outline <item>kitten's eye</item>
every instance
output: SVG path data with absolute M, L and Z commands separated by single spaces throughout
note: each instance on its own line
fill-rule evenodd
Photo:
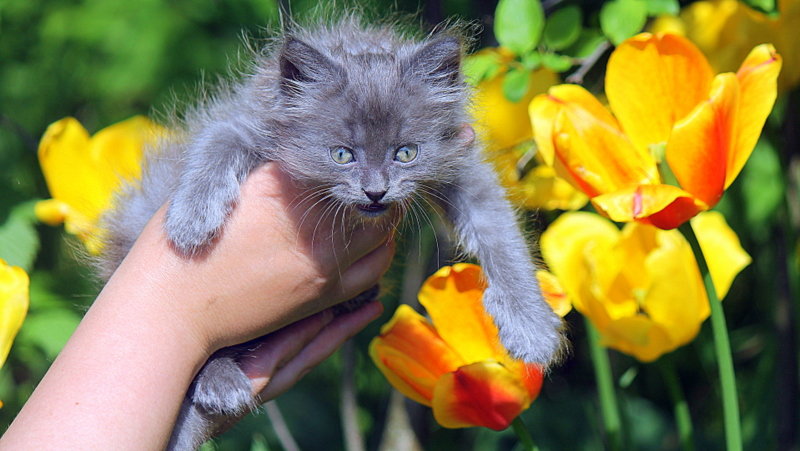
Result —
M 402 163 L 408 163 L 414 160 L 418 153 L 418 144 L 407 144 L 398 148 L 395 153 L 394 159 Z
M 331 156 L 334 162 L 338 164 L 346 164 L 351 162 L 354 160 L 354 156 L 351 150 L 343 146 L 339 146 L 331 150 Z

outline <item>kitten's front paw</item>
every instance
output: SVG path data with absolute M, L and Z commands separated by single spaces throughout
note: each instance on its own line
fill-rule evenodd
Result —
M 186 201 L 177 196 L 170 204 L 166 215 L 165 226 L 168 237 L 177 250 L 183 255 L 190 256 L 199 252 L 209 245 L 221 229 L 227 215 L 225 210 L 216 211 L 208 206 L 202 204 L 202 200 Z
M 257 403 L 251 392 L 251 385 L 249 380 L 233 358 L 219 356 L 210 358 L 197 377 L 192 397 L 192 401 L 209 413 L 226 415 L 230 416 L 240 414 L 252 409 Z
M 545 368 L 558 362 L 563 356 L 567 349 L 567 341 L 563 334 L 564 325 L 562 319 L 556 315 L 538 292 L 524 293 L 507 293 L 491 286 L 484 292 L 484 304 L 498 327 L 501 342 L 509 351 L 512 356 L 526 362 L 542 364 Z

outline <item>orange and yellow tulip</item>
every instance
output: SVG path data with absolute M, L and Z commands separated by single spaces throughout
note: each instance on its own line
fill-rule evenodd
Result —
M 389 322 L 382 327 L 381 332 L 370 344 L 370 355 L 377 366 L 394 388 L 413 400 L 430 407 L 437 422 L 447 428 L 478 426 L 499 430 L 507 428 L 516 417 L 529 407 L 540 391 L 543 376 L 539 367 L 512 359 L 499 342 L 497 329 L 483 307 L 481 300 L 485 287 L 479 266 L 468 264 L 457 264 L 439 270 L 426 281 L 419 294 L 419 299 L 431 318 L 431 322 L 406 305 L 401 305 Z
M 621 230 L 608 220 L 596 214 L 583 212 L 569 212 L 559 217 L 541 236 L 541 249 L 544 258 L 576 310 L 588 317 L 599 331 L 604 345 L 628 354 L 644 362 L 649 362 L 693 340 L 710 311 L 706 291 L 690 245 L 679 231 L 662 229 L 638 223 L 629 223 Z M 727 293 L 734 278 L 750 261 L 749 255 L 742 249 L 736 236 L 718 212 L 704 212 L 694 218 L 691 223 L 709 266 L 713 282 L 720 299 Z
M 102 239 L 98 224 L 101 214 L 111 206 L 114 192 L 124 180 L 134 180 L 140 177 L 142 156 L 146 146 L 155 142 L 164 130 L 146 118 L 137 116 L 105 128 L 91 137 L 81 124 L 74 118 L 64 118 L 50 125 L 41 139 L 38 152 L 40 164 L 49 190 L 53 198 L 37 203 L 36 214 L 41 221 L 50 225 L 65 223 L 66 232 L 77 236 L 84 244 L 90 253 L 95 254 L 100 251 Z
M 739 173 L 751 154 L 776 97 L 776 80 L 782 61 L 771 45 L 761 45 L 752 50 L 735 74 L 725 73 L 714 76 L 708 62 L 693 44 L 678 35 L 642 33 L 624 42 L 611 54 L 606 75 L 606 90 L 611 112 L 585 89 L 575 85 L 558 85 L 533 100 L 530 107 L 534 136 L 545 161 L 553 166 L 559 175 L 589 196 L 597 210 L 614 221 L 627 222 L 636 221 L 667 229 L 675 228 L 697 214 L 714 206 Z M 680 186 L 667 184 L 658 169 L 663 158 Z

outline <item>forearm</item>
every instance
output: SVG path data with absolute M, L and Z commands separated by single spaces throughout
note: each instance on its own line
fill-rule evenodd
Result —
M 187 322 L 177 316 L 169 305 L 174 299 L 165 299 L 166 292 L 151 278 L 143 278 L 136 274 L 137 270 L 129 268 L 118 272 L 101 293 L 30 399 L 0 442 L 2 449 L 163 449 L 169 437 L 181 402 L 194 375 L 205 361 L 209 352 L 197 339 Z

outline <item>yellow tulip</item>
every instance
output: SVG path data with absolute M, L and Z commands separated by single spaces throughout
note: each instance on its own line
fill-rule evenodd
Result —
M 4 260 L 0 259 L 0 367 L 2 367 L 8 355 L 14 339 L 22 324 L 28 310 L 29 298 L 29 279 L 27 273 L 21 268 L 8 265 Z
M 38 153 L 40 164 L 49 190 L 53 198 L 36 204 L 36 214 L 41 221 L 51 225 L 64 223 L 67 231 L 82 240 L 89 252 L 95 254 L 100 251 L 102 239 L 98 224 L 101 214 L 111 206 L 114 192 L 123 181 L 137 180 L 140 176 L 142 155 L 146 146 L 155 142 L 164 130 L 144 117 L 138 116 L 107 127 L 91 137 L 81 124 L 74 118 L 65 118 L 50 125 L 41 140 Z
M 506 429 L 518 415 L 529 407 L 540 391 L 543 375 L 537 366 L 512 359 L 499 342 L 497 329 L 483 307 L 481 300 L 485 287 L 480 268 L 470 264 L 457 264 L 441 269 L 427 280 L 420 291 L 419 299 L 433 321 L 428 321 L 408 306 L 402 304 L 389 322 L 382 327 L 381 332 L 370 344 L 370 356 L 392 386 L 409 398 L 432 408 L 434 416 L 438 423 L 447 428 L 478 426 L 499 430 Z
M 782 61 L 769 44 L 761 45 L 752 50 L 736 74 L 725 73 L 715 76 L 701 52 L 684 38 L 668 34 L 658 35 L 643 33 L 624 42 L 610 55 L 605 84 L 611 112 L 580 85 L 558 85 L 531 101 L 530 110 L 536 141 L 545 162 L 552 165 L 560 176 L 588 195 L 598 211 L 615 221 L 636 221 L 667 229 L 675 228 L 697 214 L 714 206 L 741 170 L 753 149 L 776 98 L 776 80 Z M 663 158 L 681 187 L 663 183 L 658 165 Z
M 604 345 L 628 354 L 644 362 L 649 362 L 693 340 L 710 311 L 708 298 L 691 247 L 681 233 L 675 230 L 662 230 L 645 224 L 629 223 L 621 231 L 609 221 L 596 214 L 572 211 L 561 216 L 541 235 L 541 247 L 544 258 L 576 309 L 591 320 L 600 333 Z M 710 268 L 713 281 L 720 297 L 726 294 L 735 276 L 750 262 L 750 258 L 740 246 L 735 234 L 727 225 L 719 212 L 706 212 L 697 216 L 692 223 Z
M 708 58 L 710 65 L 718 72 L 733 71 L 753 46 L 767 42 L 773 43 L 776 49 L 784 58 L 784 67 L 778 79 L 779 90 L 784 91 L 791 89 L 800 82 L 800 40 L 796 39 L 800 23 L 800 0 L 778 0 L 778 16 L 771 17 L 749 7 L 746 3 L 735 0 L 695 1 L 682 10 L 679 17 L 667 16 L 659 17 L 650 28 L 654 32 L 671 32 L 685 36 L 697 45 Z

